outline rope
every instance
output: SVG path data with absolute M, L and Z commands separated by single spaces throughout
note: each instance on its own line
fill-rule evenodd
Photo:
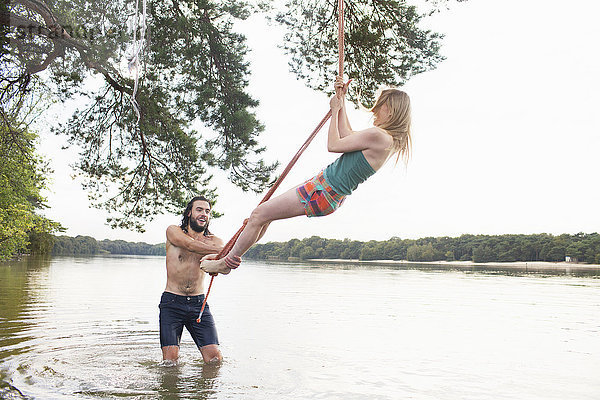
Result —
M 146 0 L 142 0 L 142 16 L 140 21 L 139 12 L 139 0 L 136 0 L 136 11 L 135 13 L 133 35 L 134 51 L 133 55 L 128 64 L 129 72 L 135 71 L 133 91 L 130 98 L 130 101 L 136 113 L 137 119 L 136 124 L 139 123 L 140 115 L 139 104 L 137 103 L 136 96 L 138 88 L 139 74 L 139 62 L 140 58 L 139 56 L 144 46 L 146 28 L 147 8 Z M 138 44 L 137 35 L 138 28 L 140 31 L 140 39 Z
M 339 76 L 343 77 L 344 69 L 344 8 L 344 0 L 338 0 L 338 70 Z
M 269 200 L 280 185 L 299 158 L 309 145 L 320 130 L 331 117 L 331 109 L 327 113 L 312 132 L 304 143 L 292 158 L 282 173 L 260 202 L 259 205 Z M 340 76 L 343 76 L 344 68 L 344 0 L 338 0 L 338 71 Z M 242 226 L 217 255 L 217 259 L 220 259 L 227 255 L 232 248 L 247 224 L 247 220 L 245 220 Z M 208 289 L 201 308 L 197 322 L 201 321 L 202 314 L 205 308 L 215 276 L 214 274 L 211 278 Z

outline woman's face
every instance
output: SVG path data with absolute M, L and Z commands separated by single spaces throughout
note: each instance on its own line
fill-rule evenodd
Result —
M 375 114 L 374 112 L 374 125 L 379 126 L 383 124 L 388 120 L 390 116 L 390 112 L 388 107 L 386 103 L 383 103 L 379 108 Z

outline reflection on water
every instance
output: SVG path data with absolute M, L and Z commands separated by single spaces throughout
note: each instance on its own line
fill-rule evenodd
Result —
M 0 360 L 16 356 L 27 350 L 28 346 L 22 346 L 21 343 L 30 341 L 35 338 L 28 335 L 31 324 L 25 312 L 26 307 L 31 301 L 29 284 L 30 277 L 45 272 L 50 264 L 50 259 L 46 257 L 28 257 L 21 260 L 8 263 L 0 263 Z M 24 397 L 17 387 L 13 386 L 7 376 L 7 372 L 3 367 L 0 371 L 0 399 L 15 399 Z
M 0 348 L 3 354 L 16 355 L 25 350 L 18 343 L 34 339 L 30 335 L 32 321 L 28 311 L 28 305 L 37 302 L 35 286 L 31 287 L 31 281 L 45 280 L 42 276 L 46 273 L 50 264 L 50 258 L 25 258 L 19 261 L 10 263 L 10 268 L 5 264 L 0 264 L 0 310 L 1 308 L 0 319 L 3 333 L 0 337 Z
M 550 276 L 564 276 L 587 277 L 597 278 L 600 277 L 600 270 L 597 266 L 593 266 L 586 264 L 569 264 L 537 262 L 504 263 L 492 264 L 465 264 L 439 263 L 433 262 L 429 263 L 409 262 L 405 262 L 401 263 L 380 261 L 346 262 L 338 260 L 321 260 L 315 264 L 311 264 L 304 261 L 305 266 L 322 268 L 347 270 L 354 269 L 372 269 L 374 268 L 396 270 L 452 271 L 473 272 L 488 274 L 496 274 L 516 276 L 526 276 L 532 274 Z M 295 265 L 290 262 L 278 262 L 266 261 L 263 263 L 270 264 Z
M 162 363 L 159 366 L 160 386 L 158 393 L 161 399 L 178 399 L 185 398 L 193 393 L 193 398 L 198 399 L 206 399 L 213 398 L 216 391 L 215 382 L 219 374 L 221 365 L 202 364 L 198 364 L 193 367 L 188 367 L 184 364 L 180 363 L 174 366 L 167 366 Z
M 81 258 L 26 258 L 20 261 L 0 264 L 0 398 L 70 399 L 74 396 L 84 398 L 112 398 L 119 397 L 175 399 L 184 398 L 207 399 L 215 392 L 213 387 L 219 373 L 219 366 L 204 365 L 198 350 L 188 344 L 183 346 L 186 354 L 178 365 L 169 367 L 161 362 L 157 328 L 158 302 L 164 283 L 161 279 L 145 281 L 145 269 L 162 272 L 165 259 L 124 257 L 106 258 Z
M 324 264 L 304 265 L 249 262 L 230 275 L 216 279 L 210 305 L 216 320 L 225 361 L 220 366 L 206 365 L 190 337 L 184 334 L 178 365 L 172 366 L 162 363 L 158 337 L 158 304 L 165 282 L 164 257 L 117 257 L 67 258 L 29 259 L 0 265 L 0 398 L 68 399 L 77 398 L 190 399 L 401 399 L 501 399 L 599 399 L 600 381 L 595 371 L 600 370 L 600 279 L 573 275 L 553 276 L 536 274 L 442 270 L 433 266 Z

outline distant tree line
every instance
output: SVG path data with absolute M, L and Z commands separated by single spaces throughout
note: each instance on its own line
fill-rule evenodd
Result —
M 272 242 L 255 245 L 244 256 L 250 259 L 267 259 L 286 260 L 290 258 L 303 259 L 405 260 L 418 262 L 423 261 L 462 261 L 485 262 L 544 261 L 555 262 L 564 261 L 566 257 L 585 263 L 600 264 L 600 233 L 579 233 L 574 235 L 564 234 L 556 236 L 548 234 L 522 235 L 463 235 L 459 237 L 430 237 L 418 239 L 403 239 L 396 237 L 383 241 L 367 241 L 327 239 L 316 236 L 304 239 L 292 239 L 286 242 Z M 152 245 L 140 242 L 134 243 L 121 240 L 104 240 L 100 241 L 88 236 L 56 236 L 45 233 L 31 233 L 29 240 L 31 253 L 39 254 L 66 255 L 121 254 L 136 255 L 166 255 L 165 244 Z
M 430 237 L 413 240 L 394 237 L 385 241 L 371 241 L 365 242 L 347 239 L 342 240 L 321 238 L 316 235 L 302 240 L 294 239 L 284 242 L 272 242 L 255 245 L 244 256 L 252 259 L 273 259 L 286 260 L 290 258 L 309 259 L 347 259 L 370 260 L 449 261 L 498 262 L 531 261 L 546 261 L 553 262 L 564 261 L 567 256 L 579 262 L 600 264 L 600 234 L 596 233 L 589 234 L 579 233 L 574 235 L 564 234 L 557 236 L 549 234 L 519 235 L 463 235 L 459 237 Z
M 128 255 L 166 255 L 165 243 L 153 245 L 141 242 L 129 242 L 121 240 L 106 240 L 98 241 L 92 237 L 88 236 L 78 236 L 74 237 L 64 236 L 56 236 L 48 234 L 35 234 L 30 236 L 30 252 L 34 254 L 73 255 L 117 254 Z

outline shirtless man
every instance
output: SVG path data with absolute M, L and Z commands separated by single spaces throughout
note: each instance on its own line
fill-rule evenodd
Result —
M 188 204 L 183 214 L 181 226 L 172 225 L 167 228 L 166 257 L 167 283 L 159 305 L 160 341 L 164 360 L 176 362 L 179 354 L 179 346 L 184 325 L 190 333 L 206 363 L 219 363 L 222 359 L 215 324 L 207 303 L 200 322 L 196 322 L 204 299 L 204 281 L 205 273 L 200 268 L 200 263 L 203 257 L 219 252 L 223 247 L 223 241 L 210 233 L 209 228 L 211 203 L 201 195 L 193 198 Z M 227 262 L 228 272 L 231 268 L 235 268 L 241 263 L 239 259 L 229 258 Z

